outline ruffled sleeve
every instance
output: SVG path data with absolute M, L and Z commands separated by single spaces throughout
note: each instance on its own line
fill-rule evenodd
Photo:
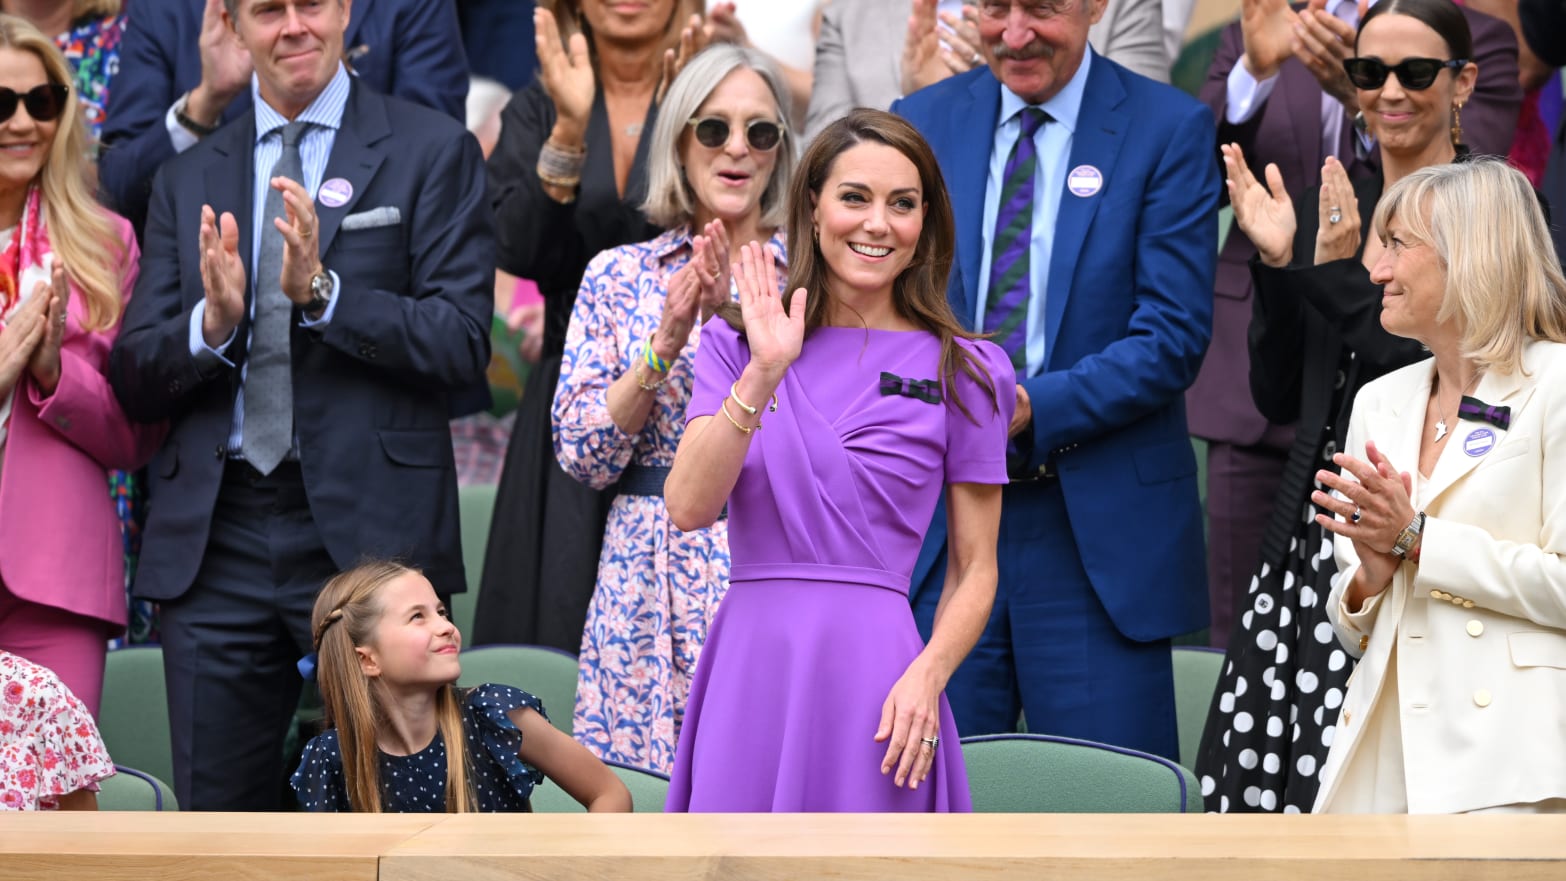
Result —
M 55 809 L 59 797 L 81 790 L 98 791 L 97 782 L 116 773 L 92 717 L 80 700 L 50 671 L 11 654 L 0 651 L 0 809 L 18 810 Z
M 507 784 L 519 798 L 529 799 L 535 786 L 544 781 L 544 773 L 521 760 L 522 734 L 508 714 L 519 708 L 530 708 L 547 718 L 543 705 L 537 697 L 511 686 L 496 684 L 482 684 L 467 692 L 465 702 L 470 718 L 470 728 L 484 751 L 504 772 Z
M 1008 356 L 1000 347 L 987 341 L 958 340 L 959 344 L 975 357 L 976 366 L 987 372 L 994 388 L 993 404 L 989 391 L 959 368 L 953 384 L 972 418 L 965 414 L 949 398 L 947 404 L 947 451 L 945 459 L 945 479 L 947 483 L 1003 484 L 1007 482 L 1006 455 L 1010 422 L 1016 407 L 1016 375 Z
M 329 730 L 307 742 L 303 750 L 300 763 L 290 781 L 302 810 L 312 812 L 347 812 L 351 810 L 345 787 L 340 749 L 336 730 Z

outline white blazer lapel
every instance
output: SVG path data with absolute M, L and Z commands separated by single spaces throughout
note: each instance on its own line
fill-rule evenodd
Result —
M 1433 505 L 1441 495 L 1486 459 L 1505 439 L 1509 430 L 1483 421 L 1459 419 L 1431 477 L 1431 487 L 1425 498 L 1427 505 Z M 1519 371 L 1508 374 L 1485 373 L 1472 396 L 1488 405 L 1502 405 L 1510 408 L 1513 420 L 1537 385 Z

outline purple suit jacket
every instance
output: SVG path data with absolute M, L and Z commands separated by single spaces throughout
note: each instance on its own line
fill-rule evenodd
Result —
M 44 399 L 28 373 L 17 383 L 0 477 L 0 574 L 6 589 L 21 599 L 104 621 L 106 633 L 124 626 L 127 614 L 121 529 L 107 483 L 108 469 L 135 470 L 147 461 L 163 440 L 164 425 L 134 425 L 127 420 L 106 379 L 107 360 L 119 325 L 103 331 L 86 331 L 81 325 L 86 309 L 85 299 L 73 285 L 61 355 L 61 377 L 55 393 Z M 139 253 L 129 221 L 113 218 L 125 253 L 119 272 L 123 296 L 128 298 L 137 278 Z
M 1218 118 L 1218 143 L 1239 143 L 1258 178 L 1268 162 L 1277 163 L 1290 195 L 1297 201 L 1303 192 L 1320 184 L 1320 169 L 1326 157 L 1321 150 L 1320 110 L 1323 91 L 1313 75 L 1296 59 L 1285 62 L 1270 98 L 1246 124 L 1232 125 L 1225 121 L 1228 76 L 1243 54 L 1243 40 L 1238 20 L 1226 28 L 1200 96 Z M 1269 425 L 1253 404 L 1248 384 L 1249 362 L 1246 337 L 1252 311 L 1251 277 L 1248 264 L 1256 249 L 1236 227 L 1230 233 L 1220 253 L 1216 276 L 1212 341 L 1197 379 L 1186 395 L 1191 434 L 1210 440 L 1247 446 L 1259 442 Z M 1464 8 L 1474 42 L 1474 61 L 1480 67 L 1475 92 L 1463 110 L 1464 136 L 1475 153 L 1505 155 L 1511 146 L 1522 98 L 1518 77 L 1516 36 L 1504 21 Z M 1351 157 L 1346 165 L 1351 177 L 1363 177 L 1375 171 L 1369 163 L 1352 158 L 1350 119 L 1344 118 L 1339 155 Z

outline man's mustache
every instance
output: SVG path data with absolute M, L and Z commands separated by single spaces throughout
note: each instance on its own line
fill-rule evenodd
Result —
M 1039 40 L 1033 40 L 1019 48 L 1014 49 L 1001 42 L 997 42 L 991 45 L 992 54 L 998 60 L 1010 59 L 1015 60 L 1027 60 L 1052 57 L 1054 53 L 1053 48 Z

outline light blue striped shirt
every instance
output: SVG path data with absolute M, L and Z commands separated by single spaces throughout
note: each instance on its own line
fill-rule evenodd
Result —
M 1030 293 L 1026 323 L 1026 376 L 1042 373 L 1045 362 L 1046 290 L 1057 216 L 1067 177 L 1069 159 L 1093 52 L 1087 51 L 1075 75 L 1060 92 L 1039 106 L 1054 119 L 1040 127 L 1034 137 L 1037 154 L 1029 267 Z M 1007 160 L 1021 133 L 1020 112 L 1029 105 L 1004 85 L 1001 89 L 1001 106 L 986 185 L 982 230 L 983 242 L 974 328 L 983 330 L 989 290 L 994 230 Z
M 258 80 L 252 76 L 256 139 L 253 156 L 254 187 L 253 194 L 250 316 L 254 318 L 255 296 L 263 283 L 256 275 L 266 222 L 265 211 L 272 170 L 282 154 L 282 130 L 290 121 L 266 103 L 260 93 Z M 313 200 L 319 190 L 343 115 L 350 89 L 350 77 L 340 63 L 338 70 L 326 87 L 295 120 L 311 123 L 301 138 L 300 148 L 305 188 Z M 204 365 L 235 365 L 223 355 L 233 342 L 233 336 L 215 349 L 206 346 L 201 331 L 204 307 L 202 302 L 193 310 L 190 328 L 190 351 Z M 228 446 L 230 457 L 235 457 L 241 448 L 244 392 L 242 382 L 235 403 Z M 331 321 L 341 290 L 340 280 L 333 271 L 334 297 L 318 320 L 301 319 L 302 326 L 321 330 Z M 297 458 L 297 440 L 289 458 Z M 272 278 L 266 284 L 275 285 L 279 282 Z M 241 368 L 243 381 L 247 366 Z

